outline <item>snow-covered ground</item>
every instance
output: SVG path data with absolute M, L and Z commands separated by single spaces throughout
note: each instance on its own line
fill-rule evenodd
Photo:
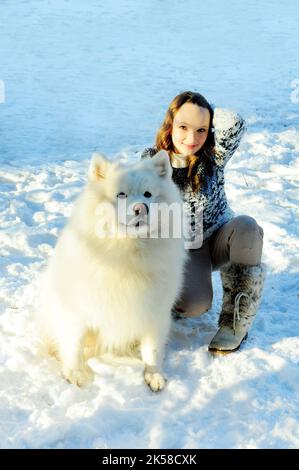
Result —
M 5 85 L 5 101 L 0 106 L 0 448 L 299 448 L 298 398 L 299 386 L 299 243 L 298 239 L 299 153 L 299 104 L 293 82 L 299 77 L 298 11 L 297 1 L 251 0 L 247 2 L 214 0 L 208 2 L 164 0 L 145 1 L 131 0 L 78 2 L 72 1 L 3 0 L 0 7 L 0 79 Z M 171 98 L 185 88 L 200 91 L 214 103 L 241 111 L 250 125 L 240 148 L 227 167 L 227 194 L 236 213 L 253 215 L 265 230 L 264 260 L 269 270 L 262 303 L 250 335 L 240 352 L 214 359 L 207 353 L 207 346 L 215 331 L 222 293 L 218 273 L 214 273 L 215 296 L 212 311 L 197 319 L 176 321 L 173 325 L 165 362 L 168 384 L 162 393 L 152 394 L 143 382 L 141 362 L 131 359 L 91 361 L 96 374 L 95 383 L 82 390 L 68 384 L 61 378 L 56 360 L 39 356 L 32 316 L 39 274 L 51 253 L 61 229 L 84 182 L 90 152 L 96 147 L 112 155 L 120 153 L 130 159 L 138 157 L 135 152 L 151 142 Z

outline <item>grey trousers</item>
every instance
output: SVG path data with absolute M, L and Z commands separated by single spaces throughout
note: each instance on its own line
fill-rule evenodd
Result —
M 205 242 L 200 249 L 193 250 L 189 250 L 189 259 L 186 266 L 184 285 L 181 296 L 175 307 L 185 312 L 186 316 L 197 316 L 205 312 L 210 309 L 212 302 L 213 295 L 212 282 L 212 271 L 218 270 L 227 263 L 235 263 L 254 266 L 261 262 L 262 249 L 263 245 L 263 230 L 252 217 L 243 215 L 234 218 L 218 229 L 214 235 Z

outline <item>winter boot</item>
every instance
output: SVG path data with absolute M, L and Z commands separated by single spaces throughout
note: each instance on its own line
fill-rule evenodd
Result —
M 243 340 L 247 338 L 248 332 L 252 324 L 258 308 L 261 298 L 266 271 L 264 263 L 254 266 L 250 266 L 238 264 L 231 264 L 221 269 L 221 276 L 223 288 L 223 303 L 218 324 L 220 328 L 212 340 L 209 346 L 209 352 L 223 354 L 238 350 Z

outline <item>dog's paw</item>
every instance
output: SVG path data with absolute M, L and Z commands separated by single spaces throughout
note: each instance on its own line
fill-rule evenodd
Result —
M 147 383 L 151 390 L 155 392 L 160 391 L 164 388 L 166 384 L 166 380 L 161 373 L 155 372 L 145 372 L 144 377 L 146 383 Z
M 63 374 L 66 380 L 70 383 L 77 386 L 82 387 L 86 386 L 91 380 L 92 380 L 93 376 L 92 370 L 88 367 L 83 368 L 85 369 L 65 369 L 63 370 Z

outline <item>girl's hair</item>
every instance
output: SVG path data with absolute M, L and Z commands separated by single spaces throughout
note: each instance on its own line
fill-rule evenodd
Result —
M 209 110 L 210 116 L 210 121 L 207 138 L 202 148 L 195 153 L 196 154 L 188 156 L 188 179 L 194 192 L 198 190 L 201 182 L 197 171 L 198 167 L 201 162 L 210 169 L 211 167 L 212 161 L 211 157 L 215 154 L 215 144 L 214 135 L 212 127 L 213 115 L 213 109 L 206 99 L 201 94 L 194 92 L 186 91 L 176 96 L 170 104 L 163 122 L 156 136 L 156 147 L 158 151 L 162 149 L 173 152 L 175 151 L 171 137 L 174 118 L 175 114 L 184 103 L 192 103 Z

